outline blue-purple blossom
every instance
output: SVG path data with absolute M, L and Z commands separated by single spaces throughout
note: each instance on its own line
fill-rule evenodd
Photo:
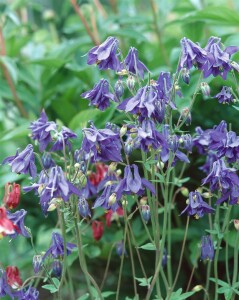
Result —
M 200 69 L 204 71 L 203 72 L 205 78 L 211 75 L 215 77 L 219 75 L 220 76 L 225 80 L 226 80 L 227 74 L 232 68 L 230 58 L 233 53 L 237 52 L 239 48 L 234 46 L 232 46 L 228 47 L 224 50 L 221 49 L 221 39 L 217 37 L 210 37 L 206 46 L 206 47 L 203 49 L 207 51 L 207 59 L 205 63 Z
M 125 68 L 131 73 L 135 75 L 141 77 L 139 78 L 144 79 L 144 72 L 149 72 L 149 71 L 145 65 L 139 60 L 138 55 L 138 51 L 136 48 L 132 47 L 130 47 L 130 49 L 124 61 L 123 67 L 127 67 Z
M 79 196 L 82 194 L 73 184 L 66 180 L 63 170 L 59 166 L 55 166 L 49 170 L 48 175 L 47 175 L 42 171 L 40 174 L 38 183 L 35 183 L 31 186 L 25 187 L 22 189 L 26 192 L 33 190 L 40 196 L 40 203 L 43 213 L 47 216 L 47 211 L 49 207 L 51 199 L 56 198 L 62 199 L 67 202 L 71 194 L 75 194 Z
M 56 131 L 57 126 L 55 122 L 51 121 L 50 120 L 49 122 L 46 114 L 44 110 L 43 109 L 38 120 L 31 122 L 29 128 L 32 131 L 31 138 L 39 142 L 39 149 L 41 152 L 45 150 L 48 144 L 52 141 L 51 132 L 52 131 Z
M 187 84 L 189 84 L 190 80 L 190 71 L 186 68 L 182 68 L 181 70 L 181 74 L 183 81 Z
M 114 212 L 119 208 L 119 204 L 118 201 L 120 200 L 121 196 L 121 194 L 118 194 L 116 191 L 116 183 L 114 183 L 110 181 L 108 181 L 105 186 L 101 195 L 102 196 L 97 197 L 96 201 L 94 202 L 93 209 L 99 207 L 101 207 L 107 210 L 111 210 L 110 209 Z
M 185 68 L 190 69 L 194 66 L 201 68 L 200 67 L 206 62 L 207 52 L 206 50 L 202 49 L 199 45 L 184 37 L 181 41 L 182 52 L 179 65 L 179 69 Z
M 119 136 L 119 134 L 115 133 L 109 129 L 97 129 L 92 122 L 89 128 L 83 129 L 84 136 L 82 144 L 82 149 L 86 154 L 87 158 L 91 158 L 95 161 L 113 161 L 115 162 L 122 161 L 121 152 L 121 148 L 122 148 Z
M 87 63 L 90 65 L 95 64 L 97 64 L 100 70 L 111 69 L 117 71 L 120 69 L 120 64 L 117 53 L 119 42 L 116 38 L 112 37 L 108 37 L 101 45 L 93 47 L 88 53 Z
M 46 252 L 43 257 L 43 260 L 50 255 L 51 255 L 51 257 L 56 259 L 64 256 L 64 242 L 62 237 L 59 233 L 53 232 L 52 235 L 52 242 L 50 247 Z M 76 245 L 72 243 L 66 243 L 66 252 L 67 256 L 70 255 L 73 249 L 76 248 Z
M 172 100 L 172 90 L 173 86 L 172 85 L 172 81 L 170 72 L 161 72 L 156 83 L 156 87 L 158 92 L 158 99 L 159 99 L 163 100 L 165 104 L 170 105 L 170 106 L 172 109 L 176 109 L 176 107 Z
M 33 262 L 32 260 L 34 272 L 35 274 L 39 273 L 42 265 L 42 255 L 34 255 L 33 258 Z
M 201 253 L 201 259 L 204 260 L 210 260 L 212 261 L 214 257 L 214 249 L 213 242 L 211 238 L 212 237 L 208 235 L 206 236 L 202 236 Z
M 182 135 L 180 139 L 182 139 L 179 141 L 182 141 L 182 145 L 181 145 L 183 148 L 184 149 L 190 153 L 192 152 L 193 142 L 192 138 L 190 134 L 185 134 L 183 135 Z
M 91 214 L 87 200 L 83 197 L 79 197 L 78 206 L 78 210 L 80 215 L 84 218 L 89 217 L 87 216 L 91 217 Z
M 132 194 L 130 193 L 141 195 L 144 193 L 145 188 L 150 190 L 152 192 L 151 193 L 155 194 L 155 189 L 152 183 L 151 183 L 147 180 L 143 178 L 139 175 L 138 166 L 134 164 L 130 165 L 132 166 L 127 165 L 124 170 L 124 176 L 115 189 L 118 199 L 120 199 L 121 198 L 123 194 Z M 133 173 L 132 171 L 133 168 Z
M 119 81 L 118 79 L 114 86 L 114 90 L 117 97 L 117 99 L 119 99 L 123 96 L 124 90 L 124 88 L 122 80 L 119 79 Z
M 11 167 L 12 172 L 14 172 L 20 174 L 27 174 L 29 173 L 31 177 L 35 177 L 37 173 L 37 168 L 36 170 L 34 151 L 33 146 L 30 144 L 26 146 L 26 147 L 22 152 L 18 153 L 18 149 L 15 156 L 10 156 L 4 159 L 5 160 L 1 163 L 4 164 L 9 164 Z
M 208 176 L 207 177 L 203 179 L 202 184 L 210 183 L 210 188 L 212 192 L 216 190 L 222 191 L 221 192 L 221 196 L 222 197 L 217 200 L 216 204 L 219 204 L 229 199 L 230 199 L 229 203 L 232 205 L 238 203 L 239 191 L 239 178 L 237 174 L 235 169 L 226 167 L 226 165 L 222 158 L 213 163 L 212 169 Z
M 123 248 L 124 250 L 124 256 L 127 256 L 128 255 L 126 249 L 124 247 L 124 242 L 122 241 L 118 241 L 120 242 L 117 242 L 115 246 L 116 246 L 116 251 L 117 255 L 121 257 L 123 253 Z
M 155 111 L 155 101 L 158 100 L 158 94 L 156 89 L 152 86 L 146 86 L 141 88 L 137 91 L 136 95 L 123 101 L 118 107 L 119 110 L 124 110 L 125 112 L 129 112 L 132 114 L 139 115 L 139 118 L 141 122 L 143 119 L 153 117 L 153 115 Z
M 50 151 L 61 151 L 65 148 L 66 148 L 67 146 L 70 151 L 72 147 L 70 142 L 69 139 L 76 138 L 77 136 L 75 133 L 68 128 L 64 126 L 62 126 L 62 128 L 60 132 L 55 133 L 54 138 L 54 143 Z
M 142 205 L 141 208 L 142 216 L 145 222 L 147 223 L 150 219 L 151 216 L 150 209 L 149 205 Z
M 234 101 L 234 96 L 233 96 L 231 91 L 231 87 L 225 86 L 223 86 L 222 90 L 217 94 L 213 97 L 216 98 L 217 98 L 219 103 L 221 103 L 225 104 L 225 103 L 229 104 L 229 103 Z
M 26 300 L 37 300 L 39 297 L 39 292 L 35 287 L 29 286 L 31 287 L 25 288 L 19 292 L 18 293 L 17 297 L 19 298 L 17 299 Z
M 1 269 L 0 270 L 0 296 L 1 298 L 5 296 L 8 296 L 12 298 L 10 299 L 14 299 L 14 296 L 12 291 L 11 290 L 10 286 L 8 284 L 7 279 L 6 272 Z
M 115 97 L 109 90 L 109 84 L 108 80 L 104 79 L 101 79 L 98 83 L 94 85 L 93 89 L 83 93 L 81 96 L 82 98 L 90 100 L 90 105 L 92 105 L 101 110 L 102 111 L 103 111 L 110 106 L 110 100 L 116 101 Z
M 189 202 L 187 206 L 181 213 L 181 215 L 185 213 L 187 213 L 188 216 L 193 216 L 197 219 L 203 217 L 205 213 L 213 213 L 215 210 L 204 201 L 203 200 L 200 193 L 197 191 L 193 192 L 190 192 L 189 195 Z
M 12 213 L 8 211 L 7 212 L 7 216 L 10 221 L 11 219 L 11 221 L 17 228 L 15 233 L 8 235 L 12 238 L 15 238 L 19 234 L 27 238 L 28 238 L 30 237 L 29 233 L 26 228 L 24 224 L 25 221 L 25 217 L 27 213 L 24 209 L 22 209 Z

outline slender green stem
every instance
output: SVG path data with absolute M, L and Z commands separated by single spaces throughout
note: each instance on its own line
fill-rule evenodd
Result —
M 124 254 L 125 250 L 126 236 L 127 232 L 126 225 L 125 223 L 124 237 L 123 240 L 123 247 L 122 251 L 121 260 L 119 274 L 118 282 L 117 286 L 116 297 L 115 299 L 117 300 L 119 299 L 119 295 L 121 282 L 122 273 L 123 269 L 124 259 L 125 255 Z
M 188 215 L 187 219 L 185 231 L 183 242 L 181 250 L 179 262 L 176 275 L 174 280 L 173 285 L 169 293 L 168 298 L 170 299 L 171 294 L 173 291 L 176 285 L 180 271 L 181 271 L 182 260 L 183 258 L 184 250 L 186 242 L 187 236 L 189 225 L 190 218 Z
M 238 256 L 239 240 L 239 231 L 237 231 L 236 239 L 234 249 L 234 261 L 233 274 L 232 285 L 233 287 L 236 282 L 237 282 L 238 278 Z M 236 299 L 235 298 L 235 292 L 232 298 L 232 300 Z
M 113 243 L 113 244 L 108 255 L 108 257 L 106 267 L 103 278 L 102 282 L 100 286 L 101 291 L 102 290 L 107 276 L 109 268 L 111 258 L 113 249 L 115 247 L 115 243 Z

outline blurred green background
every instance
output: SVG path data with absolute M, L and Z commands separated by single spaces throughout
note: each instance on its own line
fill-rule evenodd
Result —
M 175 72 L 180 52 L 180 39 L 185 36 L 204 47 L 210 36 L 220 36 L 225 46 L 234 45 L 239 47 L 239 0 L 153 0 L 149 1 L 131 0 L 91 0 L 87 1 L 49 0 L 27 0 L 5 1 L 1 0 L 0 5 L 0 64 L 0 160 L 9 155 L 13 155 L 18 147 L 23 148 L 30 141 L 28 128 L 29 122 L 38 118 L 43 107 L 50 120 L 56 120 L 79 134 L 90 118 L 100 128 L 108 121 L 121 124 L 121 116 L 111 108 L 102 113 L 88 106 L 88 102 L 80 98 L 81 93 L 92 88 L 95 83 L 102 77 L 108 78 L 113 86 L 118 78 L 110 71 L 100 73 L 97 67 L 86 65 L 86 52 L 94 46 L 94 41 L 102 42 L 109 36 L 118 37 L 123 55 L 126 55 L 130 46 L 136 47 L 139 52 L 139 57 L 151 71 L 153 79 L 157 79 L 160 71 L 168 71 Z M 199 125 L 205 128 L 218 124 L 223 118 L 232 124 L 233 130 L 238 131 L 238 112 L 233 107 L 221 105 L 213 98 L 204 99 L 199 94 L 192 113 L 192 125 L 187 129 L 194 133 L 194 128 Z M 38 250 L 44 250 L 48 247 L 52 229 L 55 225 L 56 217 L 53 212 L 46 220 L 42 215 L 37 199 L 32 194 L 22 195 L 21 207 L 29 211 L 25 224 L 31 228 Z M 18 237 L 15 241 L 9 242 L 5 238 L 0 243 L 2 265 L 16 264 L 21 270 L 23 279 L 32 274 L 31 259 L 33 252 L 28 240 Z M 103 239 L 98 243 L 89 238 L 89 267 L 96 279 L 102 278 L 106 261 L 112 242 L 119 240 L 122 234 L 115 223 L 110 230 L 107 229 Z M 0 197 L 4 197 L 4 183 L 16 181 L 28 186 L 28 180 L 19 175 L 11 174 L 8 166 L 1 166 L 0 171 Z M 192 73 L 191 85 L 187 86 L 179 81 L 184 98 L 179 99 L 177 105 L 180 110 L 188 105 L 195 89 L 198 73 Z M 108 290 L 114 290 L 119 266 L 119 258 L 114 253 L 109 279 L 107 283 Z M 189 236 L 189 251 L 191 260 L 195 259 L 195 250 L 201 234 L 195 225 Z M 189 185 L 195 188 L 200 185 L 201 175 L 197 170 L 198 166 L 196 157 L 188 171 L 189 175 L 193 173 L 194 177 Z M 219 92 L 224 83 L 220 78 L 210 78 L 206 80 L 210 85 L 212 96 Z M 131 295 L 132 287 L 129 283 L 130 264 L 128 261 L 123 275 L 125 294 Z M 138 240 L 143 239 L 140 235 L 141 221 L 136 219 L 133 225 L 138 235 Z M 179 228 L 174 236 L 175 242 L 182 240 L 183 228 Z M 89 36 L 79 14 L 82 14 L 94 38 Z M 229 75 L 227 84 L 237 89 L 232 78 Z M 80 275 L 76 267 L 72 268 L 78 282 Z M 238 62 L 239 55 L 235 54 L 233 59 Z M 79 142 L 75 142 L 74 147 L 80 146 Z M 143 259 L 147 264 L 147 255 Z M 91 237 L 90 228 L 87 236 Z M 82 288 L 78 286 L 80 295 Z M 189 272 L 186 265 L 185 273 Z

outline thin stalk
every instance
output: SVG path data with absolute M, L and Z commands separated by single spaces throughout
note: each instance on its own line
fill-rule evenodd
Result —
M 115 247 L 115 243 L 114 243 L 111 248 L 109 253 L 108 256 L 106 267 L 103 278 L 102 282 L 100 286 L 100 290 L 102 290 L 107 276 L 109 268 L 111 258 L 113 249 Z
M 123 269 L 124 259 L 125 254 L 124 256 L 125 249 L 126 237 L 127 232 L 126 227 L 126 223 L 125 226 L 124 234 L 123 245 L 122 253 L 124 253 L 121 256 L 121 260 L 119 274 L 118 282 L 117 287 L 116 296 L 116 300 L 120 299 L 119 298 L 119 296 L 121 281 L 122 273 Z
M 71 300 L 75 300 L 74 292 L 74 288 L 71 275 L 70 273 L 69 266 L 67 269 L 67 273 L 68 279 L 70 290 L 70 294 Z
M 236 282 L 237 282 L 238 278 L 238 256 L 239 240 L 239 231 L 237 231 L 237 233 L 234 249 L 234 261 L 233 274 L 232 285 L 233 287 Z M 236 299 L 235 298 L 235 292 L 232 298 L 232 300 Z
M 170 299 L 171 294 L 173 291 L 176 285 L 180 271 L 181 271 L 182 260 L 183 258 L 184 250 L 186 242 L 188 230 L 190 218 L 188 215 L 187 219 L 185 231 L 183 242 L 182 246 L 181 251 L 178 267 L 176 275 L 174 281 L 173 285 L 169 293 L 168 298 Z

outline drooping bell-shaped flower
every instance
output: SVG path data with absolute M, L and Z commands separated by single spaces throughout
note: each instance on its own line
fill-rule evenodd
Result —
M 76 138 L 77 138 L 77 135 L 72 131 L 68 128 L 64 126 L 62 126 L 62 128 L 60 132 L 55 133 L 54 138 L 55 138 L 54 143 L 50 151 L 61 151 L 65 148 L 68 147 L 69 151 L 72 148 L 71 143 L 69 139 Z
M 5 192 L 3 200 L 5 206 L 9 209 L 13 209 L 17 207 L 19 203 L 20 199 L 20 185 L 15 183 L 12 184 L 8 182 L 8 183 L 5 184 Z
M 19 269 L 17 267 L 13 266 L 8 266 L 7 268 L 6 266 L 6 271 L 7 281 L 10 286 L 14 289 L 18 289 L 22 284 L 22 281 L 20 277 Z
M 79 214 L 84 218 L 89 217 L 87 216 L 91 217 L 91 214 L 87 200 L 83 197 L 79 197 L 78 208 Z
M 217 94 L 213 97 L 216 98 L 217 98 L 219 103 L 228 104 L 234 101 L 234 96 L 233 96 L 231 91 L 231 87 L 225 86 L 223 86 L 222 90 Z
M 103 234 L 104 230 L 104 226 L 103 222 L 95 220 L 92 223 L 92 228 L 93 238 L 97 241 L 99 241 L 101 238 Z
M 129 51 L 124 61 L 124 65 L 128 71 L 129 72 L 141 78 L 142 79 L 144 79 L 144 72 L 149 72 L 149 71 L 145 65 L 139 60 L 138 55 L 138 51 L 136 48 L 132 47 L 130 47 Z
M 113 70 L 118 71 L 120 68 L 120 64 L 117 53 L 119 42 L 116 38 L 112 37 L 108 37 L 101 45 L 93 47 L 88 53 L 87 61 L 88 65 L 97 64 L 100 70 L 112 69 Z
M 81 96 L 82 98 L 90 100 L 90 105 L 94 106 L 100 110 L 103 111 L 110 106 L 110 100 L 115 101 L 116 101 L 115 97 L 109 90 L 109 84 L 108 80 L 104 79 L 101 79 L 98 83 L 94 85 L 93 89 L 83 93 Z
M 35 163 L 35 159 L 33 146 L 30 143 L 22 152 L 18 153 L 18 149 L 15 156 L 6 157 L 2 163 L 3 164 L 9 164 L 11 167 L 12 172 L 14 172 L 20 174 L 27 174 L 29 173 L 31 177 L 35 177 L 37 172 Z
M 214 249 L 213 242 L 211 238 L 212 237 L 208 235 L 206 236 L 202 236 L 201 251 L 201 259 L 204 260 L 210 260 L 212 261 L 214 257 Z
M 30 236 L 29 233 L 26 228 L 24 224 L 25 220 L 25 217 L 27 213 L 24 209 L 22 209 L 13 213 L 7 212 L 7 216 L 8 218 L 14 225 L 17 229 L 15 233 L 14 234 L 10 234 L 10 237 L 13 238 L 17 237 L 18 233 L 19 234 L 27 238 L 31 237 Z

